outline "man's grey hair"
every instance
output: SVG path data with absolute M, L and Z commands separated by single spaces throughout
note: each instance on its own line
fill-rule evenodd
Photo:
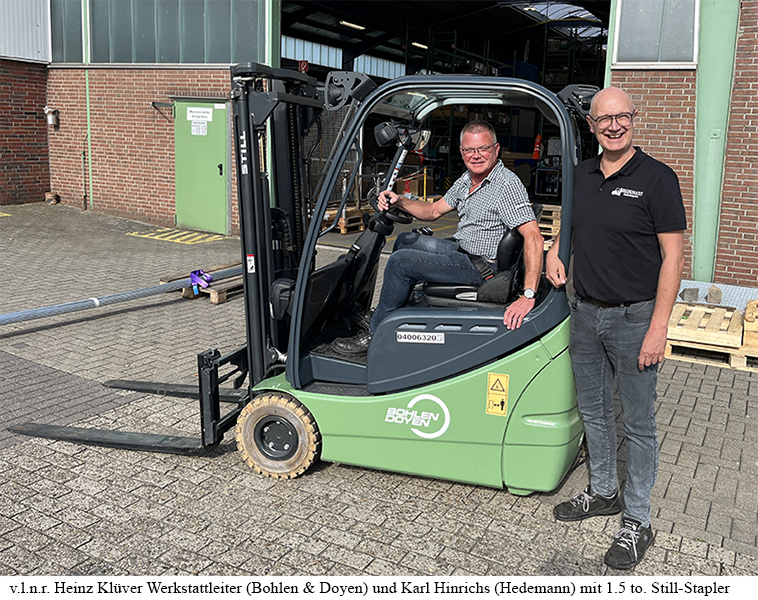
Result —
M 467 123 L 461 131 L 459 143 L 462 144 L 464 134 L 469 133 L 474 133 L 487 132 L 491 135 L 493 143 L 497 143 L 497 136 L 493 127 L 489 122 L 481 120 L 475 120 Z

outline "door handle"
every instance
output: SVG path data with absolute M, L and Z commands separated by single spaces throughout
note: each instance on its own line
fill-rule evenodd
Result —
M 223 164 L 221 163 L 217 165 L 219 170 L 219 175 L 222 176 L 223 176 Z

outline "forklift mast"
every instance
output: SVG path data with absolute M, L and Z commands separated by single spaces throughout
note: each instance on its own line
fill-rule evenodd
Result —
M 289 318 L 274 318 L 270 309 L 270 290 L 275 281 L 286 282 L 296 280 L 309 220 L 310 186 L 303 149 L 305 136 L 320 116 L 324 104 L 318 97 L 315 80 L 301 73 L 250 63 L 241 63 L 232 68 L 232 98 L 238 183 L 240 233 L 242 254 L 247 341 L 247 355 L 250 388 L 261 381 L 286 350 L 289 328 Z M 271 162 L 273 166 L 275 198 L 270 197 L 268 175 L 261 149 L 265 135 L 271 135 Z

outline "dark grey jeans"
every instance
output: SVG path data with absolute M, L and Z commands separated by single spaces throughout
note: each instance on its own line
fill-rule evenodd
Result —
M 624 493 L 625 515 L 646 525 L 650 523 L 650 498 L 658 468 L 658 443 L 655 416 L 657 365 L 640 370 L 638 366 L 638 358 L 643 339 L 649 327 L 654 307 L 654 300 L 632 304 L 628 307 L 601 308 L 589 302 L 574 298 L 571 303 L 570 338 L 569 348 L 576 383 L 578 408 L 584 425 L 589 454 L 590 485 L 593 492 L 608 497 L 617 489 L 617 439 L 612 397 L 614 377 L 617 383 L 621 399 L 623 425 L 627 444 L 627 478 Z

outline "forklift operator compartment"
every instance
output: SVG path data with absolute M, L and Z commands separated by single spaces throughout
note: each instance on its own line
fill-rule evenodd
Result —
M 303 295 L 301 303 L 296 299 L 290 348 L 298 347 L 302 350 L 297 361 L 290 356 L 287 367 L 288 379 L 300 387 L 316 381 L 365 385 L 369 393 L 384 393 L 417 387 L 450 378 L 508 355 L 550 331 L 569 316 L 563 292 L 549 289 L 543 277 L 538 293 L 537 305 L 519 330 L 509 331 L 502 323 L 503 310 L 512 297 L 483 303 L 475 294 L 465 301 L 465 290 L 456 289 L 452 294 L 455 301 L 444 301 L 445 290 L 427 285 L 423 298 L 389 314 L 376 331 L 366 357 L 359 362 L 329 352 L 329 341 L 348 334 L 340 324 L 353 312 L 368 309 L 376 281 L 377 257 L 388 235 L 370 224 L 342 260 L 314 271 L 301 270 L 298 286 Z M 359 148 L 361 130 L 372 111 L 393 115 L 399 132 L 418 130 L 436 110 L 450 106 L 469 105 L 535 108 L 555 125 L 563 125 L 560 138 L 567 145 L 563 188 L 570 191 L 573 165 L 573 138 L 569 120 L 560 121 L 566 109 L 538 87 L 527 82 L 498 78 L 425 76 L 405 78 L 388 83 L 364 100 L 331 166 L 332 174 L 345 170 L 338 158 L 349 159 Z M 412 138 L 405 146 L 401 141 L 383 188 L 392 187 L 389 178 L 406 152 L 415 148 Z M 328 182 L 316 207 L 314 221 L 326 211 Z M 316 239 L 306 240 L 303 263 L 311 265 Z M 563 219 L 570 217 L 570 211 L 563 205 Z M 522 258 L 517 250 L 518 266 L 523 269 Z M 457 140 L 450 140 L 451 149 L 457 146 Z M 516 231 L 509 238 L 521 237 Z

